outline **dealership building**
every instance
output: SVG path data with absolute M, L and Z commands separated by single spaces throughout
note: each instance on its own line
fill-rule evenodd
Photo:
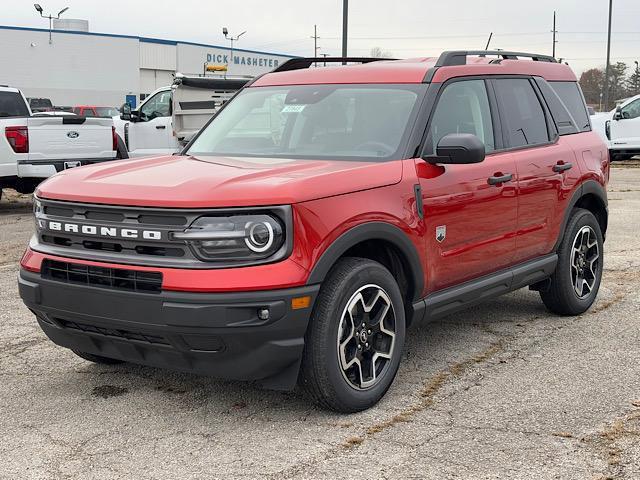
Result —
M 202 75 L 206 65 L 228 65 L 228 75 L 254 76 L 271 70 L 291 57 L 280 54 L 234 48 L 232 59 L 230 47 L 125 35 L 97 33 L 90 32 L 86 20 L 59 20 L 54 26 L 51 44 L 48 29 L 0 26 L 0 84 L 20 88 L 27 97 L 49 97 L 55 105 L 71 106 L 80 104 L 116 106 L 134 98 L 138 102 L 157 88 L 171 84 L 174 74 L 178 72 L 187 75 Z M 220 73 L 208 73 L 207 76 L 220 76 Z

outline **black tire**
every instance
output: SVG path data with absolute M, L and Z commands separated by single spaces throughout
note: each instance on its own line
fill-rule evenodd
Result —
M 128 151 L 124 142 L 120 136 L 118 134 L 117 139 L 117 153 L 116 158 L 119 159 L 127 159 L 129 158 Z
M 108 365 L 114 365 L 124 363 L 123 361 L 111 358 L 101 356 L 79 351 L 75 350 L 72 350 L 76 355 L 86 360 L 97 364 Z
M 563 238 L 558 250 L 558 263 L 555 271 L 551 278 L 549 288 L 539 292 L 541 297 L 548 310 L 559 315 L 579 315 L 589 309 L 595 300 L 601 281 L 603 266 L 603 236 L 598 221 L 590 211 L 576 207 L 572 212 L 571 216 L 567 224 Z M 597 243 L 598 254 L 597 265 L 593 267 L 594 276 L 589 269 L 589 280 L 593 277 L 593 286 L 588 289 L 588 284 L 581 289 L 585 296 L 580 296 L 574 287 L 574 273 L 579 269 L 572 268 L 573 254 L 573 248 L 579 232 L 587 228 L 596 235 L 594 239 Z
M 375 261 L 359 258 L 343 258 L 332 268 L 321 288 L 305 338 L 305 345 L 300 376 L 300 384 L 314 401 L 321 406 L 338 412 L 347 413 L 362 411 L 375 405 L 386 392 L 392 383 L 398 370 L 405 338 L 405 318 L 402 294 L 394 277 L 385 267 Z M 362 312 L 369 308 L 364 317 L 371 327 L 361 328 L 360 320 L 356 326 L 354 321 L 351 328 L 346 327 L 347 307 L 358 303 L 355 299 L 360 292 Z M 362 362 L 348 370 L 343 370 L 339 352 L 341 347 L 352 354 L 351 362 L 357 356 L 362 356 Z M 382 351 L 391 358 L 374 357 L 376 351 Z M 340 332 L 346 333 L 344 344 L 338 336 Z M 377 316 L 383 319 L 380 323 L 370 319 Z M 377 374 L 364 376 L 363 372 L 371 374 L 376 369 Z M 360 380 L 349 380 L 349 375 Z M 392 325 L 394 336 L 390 335 Z M 363 385 L 369 382 L 376 382 L 369 385 Z

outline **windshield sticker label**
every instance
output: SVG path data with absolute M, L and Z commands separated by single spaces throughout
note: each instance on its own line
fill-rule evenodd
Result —
M 307 105 L 301 104 L 291 104 L 289 105 L 285 105 L 281 112 L 284 113 L 299 113 L 303 111 L 306 106 Z

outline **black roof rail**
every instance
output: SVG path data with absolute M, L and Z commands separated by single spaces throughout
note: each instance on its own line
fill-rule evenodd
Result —
M 342 64 L 351 63 L 359 63 L 364 64 L 378 61 L 397 60 L 393 58 L 367 57 L 302 57 L 300 58 L 293 58 L 286 61 L 275 68 L 272 72 L 279 72 L 303 69 L 310 68 L 312 64 L 316 63 L 325 65 L 327 63 L 338 63 Z
M 499 50 L 475 50 L 471 51 L 446 51 L 442 53 L 436 62 L 435 67 L 446 66 L 465 65 L 466 63 L 467 56 L 499 56 L 505 59 L 517 60 L 521 57 L 530 58 L 534 61 L 539 61 L 557 63 L 557 61 L 554 57 L 547 55 Z
M 534 61 L 556 63 L 559 61 L 552 56 L 532 53 L 519 52 L 500 50 L 462 50 L 458 51 L 446 51 L 441 54 L 433 67 L 429 69 L 424 79 L 425 84 L 431 82 L 435 73 L 438 68 L 446 66 L 454 66 L 467 65 L 467 56 L 478 56 L 482 57 L 491 56 L 497 56 L 503 59 L 513 60 L 517 60 L 521 58 L 529 58 Z

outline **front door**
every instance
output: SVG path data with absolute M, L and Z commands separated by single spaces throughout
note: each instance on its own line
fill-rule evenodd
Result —
M 487 155 L 483 163 L 464 165 L 431 165 L 421 160 L 416 160 L 417 174 L 421 185 L 424 207 L 427 265 L 427 288 L 429 293 L 508 267 L 513 263 L 517 222 L 516 169 L 512 153 L 507 152 L 497 153 L 490 105 L 485 80 L 464 80 L 451 83 L 445 86 L 437 102 L 427 135 L 426 153 L 434 153 L 440 138 L 451 133 L 472 133 L 484 142 Z
M 128 147 L 130 156 L 134 157 L 154 155 L 169 155 L 177 151 L 177 144 L 173 135 L 171 109 L 171 90 L 159 92 L 142 104 L 138 112 L 138 121 L 128 123 L 127 131 Z
M 639 98 L 622 107 L 619 112 L 619 118 L 611 120 L 610 125 L 611 143 L 613 149 L 640 149 L 640 98 Z

